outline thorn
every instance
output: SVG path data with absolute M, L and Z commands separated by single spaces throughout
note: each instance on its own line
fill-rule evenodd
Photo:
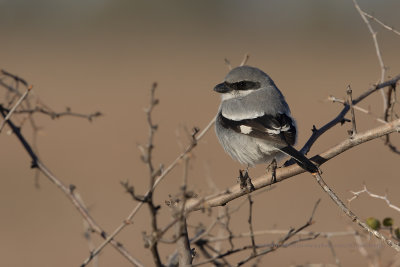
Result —
M 72 184 L 69 185 L 69 189 L 71 193 L 72 194 L 73 194 L 75 189 L 76 189 L 76 186 Z

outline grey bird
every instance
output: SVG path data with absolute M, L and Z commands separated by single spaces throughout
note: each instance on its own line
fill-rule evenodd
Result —
M 297 130 L 295 120 L 291 117 L 290 109 L 283 95 L 269 76 L 258 68 L 247 66 L 241 66 L 233 69 L 228 73 L 223 82 L 215 86 L 214 91 L 221 93 L 222 99 L 215 124 L 216 135 L 225 151 L 234 159 L 248 167 L 263 163 L 269 163 L 280 160 L 286 155 L 292 157 L 298 165 L 307 171 L 313 173 L 319 172 L 318 167 L 313 164 L 309 159 L 293 147 L 297 138 Z

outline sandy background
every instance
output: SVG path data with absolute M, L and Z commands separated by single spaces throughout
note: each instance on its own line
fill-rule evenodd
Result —
M 144 192 L 148 185 L 146 168 L 140 160 L 137 144 L 146 142 L 148 130 L 143 110 L 148 104 L 150 86 L 156 80 L 159 85 L 157 92 L 160 103 L 154 113 L 154 120 L 159 126 L 155 139 L 156 144 L 154 159 L 156 165 L 171 163 L 187 142 L 186 130 L 196 126 L 203 128 L 218 110 L 219 96 L 212 91 L 213 86 L 221 81 L 228 71 L 223 58 L 228 58 L 233 65 L 238 65 L 246 52 L 250 54 L 249 64 L 259 67 L 269 74 L 286 96 L 300 129 L 299 146 L 309 137 L 312 125 L 321 126 L 335 115 L 342 106 L 325 101 L 330 94 L 343 98 L 347 84 L 351 84 L 356 97 L 379 79 L 380 71 L 371 37 L 351 1 L 172 1 L 50 1 L 1 1 L 0 5 L 0 67 L 24 78 L 34 86 L 34 95 L 57 111 L 69 106 L 74 111 L 88 113 L 101 110 L 105 115 L 91 123 L 81 119 L 64 118 L 54 121 L 43 115 L 34 116 L 40 126 L 38 145 L 41 158 L 64 183 L 76 185 L 95 220 L 109 233 L 116 228 L 136 204 L 123 190 L 119 181 L 129 180 L 139 192 Z M 29 159 L 15 137 L 3 131 L 0 137 L 0 237 L 0 266 L 79 266 L 88 255 L 88 245 L 83 236 L 82 218 L 64 195 L 44 177 L 39 178 L 40 190 L 34 187 L 34 172 L 29 167 Z M 352 225 L 309 176 L 304 174 L 277 185 L 273 190 L 257 195 L 254 210 L 255 230 L 282 229 L 299 226 L 306 221 L 316 200 L 322 197 L 322 202 L 315 216 L 316 223 L 309 229 L 315 231 L 343 231 Z M 322 166 L 326 180 L 345 201 L 352 196 L 348 191 L 361 189 L 364 182 L 374 192 L 383 194 L 387 191 L 394 204 L 400 205 L 399 174 L 395 172 L 399 159 L 382 145 L 382 141 L 376 140 L 351 150 Z M 190 165 L 189 188 L 201 195 L 209 191 L 206 179 L 212 179 L 220 190 L 234 184 L 240 165 L 229 158 L 220 147 L 212 129 L 196 149 Z M 280 250 L 263 258 L 260 265 L 282 266 L 310 263 L 335 263 L 325 239 L 318 239 L 300 246 Z M 148 210 L 144 207 L 135 218 L 133 225 L 126 228 L 117 238 L 135 256 L 147 266 L 153 265 L 149 251 L 143 248 L 141 232 L 149 230 Z M 389 77 L 400 73 L 399 49 L 400 37 L 374 25 L 378 35 Z M 362 8 L 392 26 L 399 28 L 400 1 L 359 1 Z M 392 216 L 399 225 L 400 216 L 379 201 L 362 197 L 350 206 L 362 218 Z M 162 226 L 171 220 L 168 209 L 163 203 L 169 195 L 178 192 L 183 170 L 178 166 L 156 191 L 156 200 L 161 206 Z M 352 237 L 331 239 L 343 266 L 365 266 L 366 261 L 354 246 Z M 350 125 L 335 128 L 318 140 L 309 155 L 321 152 L 344 139 Z M 99 266 L 131 266 L 111 247 L 107 247 L 100 255 Z M 235 233 L 247 232 L 247 206 L 233 216 L 232 229 Z M 379 115 L 382 109 L 380 96 L 376 94 L 361 105 Z M 358 129 L 362 131 L 378 125 L 371 117 L 357 112 Z M 207 223 L 212 219 L 203 213 L 190 217 L 189 224 Z M 395 252 L 385 248 L 381 253 L 382 263 L 389 263 Z M 277 240 L 278 236 L 257 237 L 258 242 Z M 263 173 L 265 167 L 259 167 L 251 171 L 255 178 Z M 166 257 L 173 246 L 163 245 L 162 258 Z M 25 126 L 22 131 L 30 138 L 31 129 Z M 232 208 L 239 204 L 239 200 L 229 204 Z M 368 245 L 381 245 L 373 239 Z M 101 238 L 95 237 L 96 246 Z M 373 256 L 377 252 L 368 248 Z

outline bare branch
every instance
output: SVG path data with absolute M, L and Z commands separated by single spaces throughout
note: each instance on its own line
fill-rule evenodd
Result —
M 400 212 L 400 207 L 393 204 L 391 202 L 386 194 L 385 195 L 381 195 L 370 192 L 367 188 L 365 184 L 364 187 L 362 190 L 358 191 L 351 191 L 351 192 L 353 195 L 354 196 L 347 200 L 349 203 L 356 199 L 357 198 L 362 194 L 364 194 L 364 193 L 373 198 L 380 199 L 384 201 L 385 201 L 389 208 L 391 208 L 397 211 L 398 212 Z
M 246 258 L 238 262 L 236 266 L 240 266 L 244 264 L 253 259 L 269 253 L 273 252 L 282 247 L 287 247 L 296 243 L 311 240 L 317 238 L 319 234 L 315 234 L 309 237 L 303 238 L 299 238 L 298 240 L 287 243 L 290 239 L 306 228 L 313 224 L 313 217 L 320 200 L 318 200 L 314 206 L 312 213 L 310 217 L 306 223 L 297 229 L 290 229 L 284 237 L 280 239 L 277 243 L 274 243 L 266 245 L 256 245 L 256 248 L 268 247 L 268 249 L 259 252 L 255 254 L 252 254 Z M 193 266 L 197 266 L 202 265 L 215 260 L 240 252 L 244 250 L 250 249 L 254 250 L 254 246 L 252 245 L 243 247 L 236 249 L 232 249 L 213 258 L 204 261 L 199 263 L 193 264 Z
M 249 59 L 250 55 L 247 53 L 246 53 L 242 61 L 239 66 L 244 66 L 247 62 Z
M 324 232 L 306 231 L 302 231 L 297 234 L 300 236 L 310 236 L 318 233 L 319 237 L 329 238 L 336 237 L 348 236 L 352 236 L 356 234 L 356 231 L 352 230 L 354 231 L 348 231 L 328 232 Z M 280 235 L 285 234 L 290 230 L 284 229 L 273 229 L 271 230 L 266 230 L 254 231 L 254 236 L 267 235 Z M 205 241 L 210 243 L 215 242 L 228 240 L 229 236 L 211 237 L 213 236 L 209 237 L 204 237 Z M 243 238 L 252 236 L 250 232 L 246 232 L 244 233 L 236 234 L 231 237 L 233 239 Z
M 17 82 L 21 82 L 25 87 L 29 87 L 28 83 L 25 80 L 18 76 L 10 73 L 2 69 L 1 71 L 1 75 L 2 74 L 6 76 L 10 77 L 16 81 Z
M 155 98 L 155 91 L 157 87 L 157 83 L 153 83 L 153 84 L 150 90 L 150 100 L 149 107 L 145 111 L 149 129 L 149 133 L 148 142 L 146 145 L 145 154 L 142 155 L 142 159 L 148 168 L 149 174 L 149 188 L 147 193 L 144 198 L 150 212 L 151 222 L 151 228 L 152 232 L 151 237 L 157 237 L 158 227 L 157 213 L 158 213 L 159 206 L 154 203 L 153 198 L 153 188 L 155 179 L 153 161 L 154 137 L 155 133 L 159 126 L 153 123 L 152 117 L 152 113 L 155 107 L 159 102 L 159 100 Z M 162 264 L 158 249 L 158 242 L 157 238 L 152 238 L 150 244 L 150 248 L 153 258 L 154 262 L 156 266 L 160 267 L 164 264 Z
M 255 255 L 257 254 L 256 247 L 256 245 L 254 235 L 252 220 L 253 214 L 253 200 L 252 200 L 250 192 L 248 192 L 247 196 L 249 203 L 249 214 L 248 221 L 250 233 L 251 243 L 253 248 L 252 254 Z
M 81 215 L 88 223 L 93 230 L 103 238 L 106 239 L 107 235 L 105 231 L 101 229 L 101 228 L 90 215 L 83 204 L 79 200 L 74 193 L 74 191 L 76 188 L 74 185 L 66 186 L 41 162 L 38 157 L 24 137 L 21 133 L 19 128 L 15 126 L 11 120 L 8 120 L 7 123 L 12 130 L 14 134 L 19 140 L 30 157 L 32 161 L 31 168 L 37 168 L 53 183 L 63 192 L 77 209 Z M 115 248 L 131 263 L 136 266 L 144 266 L 141 262 L 129 254 L 123 246 L 122 244 L 113 239 L 111 245 Z M 1 115 L 5 118 L 6 116 L 6 112 L 0 104 L 0 111 Z M 92 259 L 95 255 L 91 254 L 90 258 Z
M 334 257 L 336 265 L 339 267 L 341 267 L 341 263 L 340 260 L 337 255 L 332 242 L 330 238 L 331 237 L 327 237 L 327 242 L 330 249 L 333 257 Z
M 320 128 L 318 129 L 313 129 L 313 133 L 306 143 L 300 151 L 304 154 L 307 154 L 310 150 L 312 146 L 320 136 L 333 127 L 338 124 L 343 122 L 344 118 L 348 111 L 349 111 L 350 107 L 346 104 L 336 117 Z M 379 84 L 369 89 L 365 92 L 360 95 L 360 96 L 353 100 L 353 105 L 357 104 L 373 93 L 380 89 L 397 83 L 400 79 L 400 75 L 397 76 L 389 80 Z
M 157 187 L 162 180 L 179 164 L 180 164 L 182 159 L 197 146 L 198 143 L 208 131 L 215 122 L 215 116 L 202 131 L 194 137 L 192 141 L 186 148 L 166 169 L 159 172 L 154 172 L 159 175 L 155 181 L 153 187 L 153 191 Z M 116 228 L 112 233 L 97 249 L 93 251 L 92 255 L 96 255 L 117 235 L 128 225 L 126 222 L 130 222 L 140 209 L 143 206 L 143 202 L 139 202 L 131 212 L 126 218 L 121 225 Z M 146 198 L 150 191 L 148 191 L 144 197 Z M 85 262 L 88 260 L 86 258 Z
M 29 114 L 40 113 L 46 115 L 47 115 L 52 119 L 57 119 L 66 116 L 84 118 L 90 121 L 91 121 L 95 118 L 104 115 L 100 112 L 95 112 L 88 114 L 84 114 L 80 113 L 72 112 L 70 108 L 67 107 L 65 111 L 61 112 L 57 112 L 49 110 L 45 108 L 36 106 L 38 107 L 27 109 L 22 109 L 15 112 L 17 114 Z
M 330 197 L 335 203 L 352 221 L 353 222 L 357 223 L 360 227 L 372 234 L 379 239 L 383 241 L 388 245 L 393 248 L 397 251 L 400 251 L 400 246 L 377 231 L 370 228 L 367 224 L 362 221 L 350 210 L 346 207 L 346 206 L 340 199 L 324 181 L 320 175 L 321 174 L 315 173 L 317 174 L 313 174 L 313 175 L 318 183 L 322 188 Z
M 0 125 L 0 134 L 2 130 L 6 123 L 10 118 L 13 113 L 14 113 L 16 109 L 22 102 L 26 97 L 28 95 L 32 88 L 32 86 L 29 86 L 25 92 L 18 100 L 11 110 L 7 113 L 7 115 L 4 119 Z
M 335 157 L 349 149 L 356 146 L 394 132 L 400 131 L 400 118 L 384 125 L 371 129 L 362 133 L 358 133 L 354 138 L 345 140 L 324 152 L 311 158 L 311 160 L 320 165 Z M 235 185 L 213 196 L 207 197 L 204 202 L 199 206 L 200 200 L 188 200 L 186 207 L 188 211 L 200 209 L 206 207 L 212 207 L 224 205 L 233 200 L 247 194 L 245 190 L 240 189 L 240 185 Z M 291 166 L 280 168 L 276 171 L 276 182 L 280 182 L 286 179 L 305 172 L 300 166 L 292 165 Z M 255 190 L 271 185 L 273 181 L 272 180 L 271 174 L 267 174 L 252 180 Z
M 387 104 L 387 108 L 385 111 L 384 116 L 384 120 L 387 121 L 392 120 L 396 117 L 398 118 L 394 111 L 394 107 L 396 103 L 396 84 L 394 84 L 390 86 L 388 91 L 387 92 L 387 99 L 388 103 Z M 385 145 L 388 146 L 391 151 L 396 154 L 400 155 L 400 150 L 394 145 L 392 143 L 389 135 L 385 135 Z
M 355 232 L 354 238 L 357 245 L 358 250 L 361 255 L 367 259 L 368 265 L 370 267 L 376 267 L 375 263 L 374 265 L 373 263 L 370 256 L 365 248 L 365 246 L 361 238 L 360 234 L 356 231 Z
M 379 118 L 373 114 L 372 113 L 371 111 L 356 105 L 353 105 L 353 107 L 354 109 L 366 114 L 369 115 L 373 116 L 374 119 L 379 122 L 385 124 L 388 122 L 384 120 L 380 118 Z M 347 104 L 345 100 L 339 98 L 333 97 L 335 96 L 331 96 L 327 98 L 334 103 L 340 103 L 345 105 Z
M 356 0 L 353 0 L 354 5 L 364 22 L 367 26 L 372 36 L 377 56 L 381 70 L 380 84 L 384 81 L 386 72 L 386 68 L 384 64 L 379 46 L 377 39 L 377 32 L 374 31 L 366 16 L 364 11 L 362 11 L 358 4 Z M 386 97 L 383 89 L 382 88 L 381 93 L 383 101 L 383 110 L 386 110 L 387 106 L 386 101 Z
M 187 228 L 186 218 L 184 213 L 184 208 L 187 198 L 187 191 L 186 193 L 187 185 L 188 174 L 189 162 L 189 157 L 185 157 L 184 169 L 183 178 L 183 183 L 181 187 L 182 191 L 182 202 L 179 207 L 179 213 L 176 215 L 180 217 L 176 226 L 176 231 L 178 240 L 177 241 L 177 248 L 179 256 L 179 266 L 191 266 L 193 258 L 192 251 L 190 245 Z
M 352 89 L 351 89 L 350 85 L 349 85 L 346 92 L 348 97 L 348 104 L 350 108 L 351 114 L 352 128 L 350 136 L 353 137 L 357 134 L 357 130 L 356 126 L 355 115 L 353 105 L 352 93 Z
M 230 61 L 228 61 L 230 60 L 226 58 L 224 59 L 226 66 L 227 64 L 228 69 L 231 70 L 232 70 L 232 66 Z
M 400 32 L 394 29 L 394 28 L 387 25 L 378 19 L 371 15 L 363 11 L 363 14 L 370 19 L 376 22 L 382 26 L 384 28 L 400 36 Z

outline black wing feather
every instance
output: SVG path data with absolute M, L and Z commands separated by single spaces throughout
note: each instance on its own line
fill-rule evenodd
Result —
M 231 120 L 223 116 L 220 111 L 218 118 L 223 127 L 231 129 L 239 133 L 243 133 L 240 127 L 245 126 L 249 127 L 253 130 L 246 135 L 248 135 L 253 137 L 267 140 L 278 144 L 283 146 L 290 145 L 294 145 L 296 138 L 296 129 L 293 122 L 291 118 L 285 114 L 279 114 L 275 116 L 269 115 L 265 115 L 252 119 L 246 119 L 238 121 Z M 273 131 L 278 131 L 277 134 L 273 133 Z M 279 131 L 279 129 L 286 129 Z
M 295 143 L 296 135 L 296 128 L 291 118 L 285 114 L 279 114 L 275 116 L 269 115 L 265 115 L 252 119 L 246 119 L 238 121 L 231 120 L 223 116 L 221 111 L 218 116 L 219 121 L 223 127 L 234 130 L 236 133 L 245 134 L 252 137 L 266 140 L 272 142 L 277 145 L 277 148 L 294 159 L 298 165 L 307 171 L 313 173 L 319 172 L 319 169 L 306 157 L 291 146 Z M 250 127 L 251 131 L 244 133 L 241 128 L 242 126 Z

